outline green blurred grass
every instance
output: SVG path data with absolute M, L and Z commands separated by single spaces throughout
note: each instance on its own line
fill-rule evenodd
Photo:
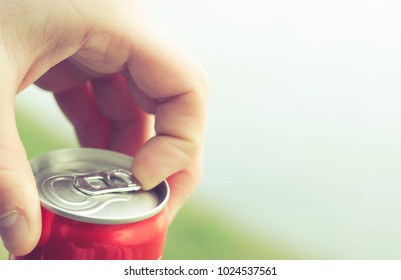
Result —
M 204 259 L 213 260 L 217 260 L 276 259 L 299 259 L 300 256 L 288 249 L 287 245 L 282 241 L 267 235 L 262 239 L 256 237 L 253 233 L 252 229 L 246 229 L 243 225 L 228 221 L 228 217 L 224 217 L 218 210 L 205 203 L 204 205 L 199 202 L 195 203 L 190 200 L 180 212 L 170 227 L 166 245 L 165 259 L 171 259 L 175 260 L 184 259 L 191 259 L 200 260 Z
M 203 204 L 199 201 L 195 203 L 192 199 L 180 212 L 170 227 L 167 239 L 164 259 L 193 259 L 230 260 L 237 259 L 241 260 L 246 259 L 299 259 L 300 256 L 288 249 L 283 240 L 279 240 L 271 236 L 267 236 L 262 240 L 251 235 L 252 231 L 244 229 L 241 225 L 228 223 L 227 218 L 219 214 L 218 210 L 213 208 L 207 203 Z M 76 147 L 76 143 L 70 143 L 73 141 L 64 139 L 54 132 L 50 131 L 30 117 L 22 113 L 17 111 L 17 123 L 19 132 L 26 149 L 29 158 L 51 150 L 73 147 Z M 7 259 L 7 252 L 0 245 L 0 259 Z

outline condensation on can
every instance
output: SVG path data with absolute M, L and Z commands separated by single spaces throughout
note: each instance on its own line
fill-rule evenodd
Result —
M 86 148 L 78 148 L 54 151 L 31 159 L 31 165 L 36 181 L 42 208 L 42 234 L 39 243 L 31 253 L 23 257 L 11 256 L 12 259 L 160 259 L 163 253 L 168 224 L 168 214 L 167 203 L 169 196 L 169 187 L 166 180 L 150 191 L 136 190 L 127 191 L 123 189 L 95 195 L 90 195 L 81 191 L 74 180 L 78 177 L 84 177 L 88 174 L 111 174 L 104 171 L 113 170 L 117 175 L 126 176 L 126 171 L 131 169 L 132 157 L 106 150 Z M 95 177 L 96 181 L 87 180 L 90 184 L 94 184 L 94 188 L 106 188 L 102 175 Z M 127 185 L 123 177 L 121 182 L 115 184 Z

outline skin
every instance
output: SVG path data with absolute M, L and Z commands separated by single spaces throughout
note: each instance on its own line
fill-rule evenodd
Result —
M 171 188 L 171 197 L 169 204 L 171 221 L 194 190 L 202 174 L 202 150 L 205 131 L 208 83 L 205 71 L 191 56 L 169 37 L 149 18 L 136 1 L 129 0 L 109 1 L 103 0 L 89 1 L 67 0 L 0 0 L 0 224 L 0 234 L 6 248 L 14 255 L 23 255 L 29 253 L 37 243 L 41 232 L 40 207 L 34 178 L 16 127 L 14 105 L 14 96 L 32 83 L 53 93 L 61 109 L 74 126 L 81 146 L 108 149 L 134 156 L 132 172 L 145 189 L 151 189 L 167 177 Z

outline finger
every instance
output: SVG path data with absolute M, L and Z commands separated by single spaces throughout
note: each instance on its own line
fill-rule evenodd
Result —
M 184 204 L 189 198 L 198 184 L 200 179 L 202 175 L 203 163 L 203 158 L 202 153 L 199 153 L 192 163 L 183 170 L 170 176 L 167 180 L 170 186 L 170 192 L 171 194 L 168 203 L 169 212 L 169 216 L 170 222 L 173 220 L 181 208 Z
M 34 83 L 43 89 L 50 91 L 54 93 L 62 93 L 85 85 L 85 84 L 92 76 L 88 72 L 84 71 L 79 67 L 70 59 L 67 59 L 55 65 L 46 72 L 47 73 L 40 78 Z
M 98 109 L 95 100 L 90 82 L 90 78 L 101 75 L 78 66 L 72 59 L 67 59 L 48 70 L 45 75 L 38 79 L 35 84 L 45 90 L 51 91 L 55 94 L 55 98 L 60 108 L 75 128 L 76 134 L 82 147 L 104 148 L 108 148 L 109 144 L 108 138 L 109 132 L 109 126 L 107 121 Z
M 73 89 L 83 86 L 92 79 L 100 78 L 108 75 L 107 74 L 98 72 L 87 67 L 72 57 L 66 59 L 50 68 L 45 74 L 35 81 L 36 85 L 45 90 L 50 91 L 56 94 L 66 92 Z
M 198 63 L 160 31 L 155 25 L 146 19 L 143 19 L 142 29 L 135 32 L 135 38 L 140 44 L 133 42 L 134 49 L 127 64 L 134 87 L 130 87 L 135 95 L 146 93 L 146 95 L 155 101 L 154 107 L 156 136 L 147 142 L 138 152 L 133 162 L 133 171 L 135 175 L 145 188 L 150 188 L 156 185 L 164 179 L 184 169 L 198 154 L 201 148 L 204 136 L 206 120 L 206 108 L 208 87 L 206 75 Z
M 14 109 L 14 95 L 11 87 L 7 88 L 7 84 L 2 84 L 3 91 L 0 95 L 0 191 L 0 236 L 6 248 L 14 255 L 24 255 L 30 252 L 36 244 L 40 236 L 41 228 L 40 206 L 34 178 L 16 127 Z
M 63 112 L 75 128 L 76 134 L 82 147 L 89 147 L 103 149 L 107 149 L 109 146 L 109 124 L 107 120 L 98 109 L 95 98 L 92 91 L 91 84 L 88 82 L 82 85 L 60 92 L 54 95 L 59 106 Z
M 153 117 L 145 113 L 137 104 L 133 99 L 128 89 L 127 83 L 125 78 L 119 74 L 115 74 L 104 78 L 96 79 L 92 79 L 92 88 L 95 95 L 98 107 L 103 116 L 108 120 L 110 126 L 109 145 L 109 149 L 134 156 L 142 145 L 154 134 L 153 125 Z
M 138 152 L 133 162 L 133 171 L 135 175 L 145 188 L 150 188 L 156 185 L 166 178 L 186 168 L 189 163 L 194 160 L 200 150 L 202 144 L 205 124 L 202 100 L 194 97 L 189 93 L 177 96 L 157 105 L 155 113 L 155 124 L 156 136 L 149 140 Z

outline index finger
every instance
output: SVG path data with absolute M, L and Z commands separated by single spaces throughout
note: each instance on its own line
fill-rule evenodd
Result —
M 149 98 L 153 103 L 152 111 L 155 115 L 155 126 L 156 136 L 149 140 L 137 153 L 133 162 L 133 173 L 145 188 L 151 188 L 166 178 L 175 173 L 182 170 L 200 153 L 205 132 L 206 122 L 206 107 L 208 91 L 208 83 L 206 74 L 202 67 L 185 51 L 160 30 L 156 25 L 146 18 L 146 24 L 141 25 L 141 30 L 136 30 L 130 57 L 127 64 L 131 79 L 133 93 L 139 103 L 149 104 Z

